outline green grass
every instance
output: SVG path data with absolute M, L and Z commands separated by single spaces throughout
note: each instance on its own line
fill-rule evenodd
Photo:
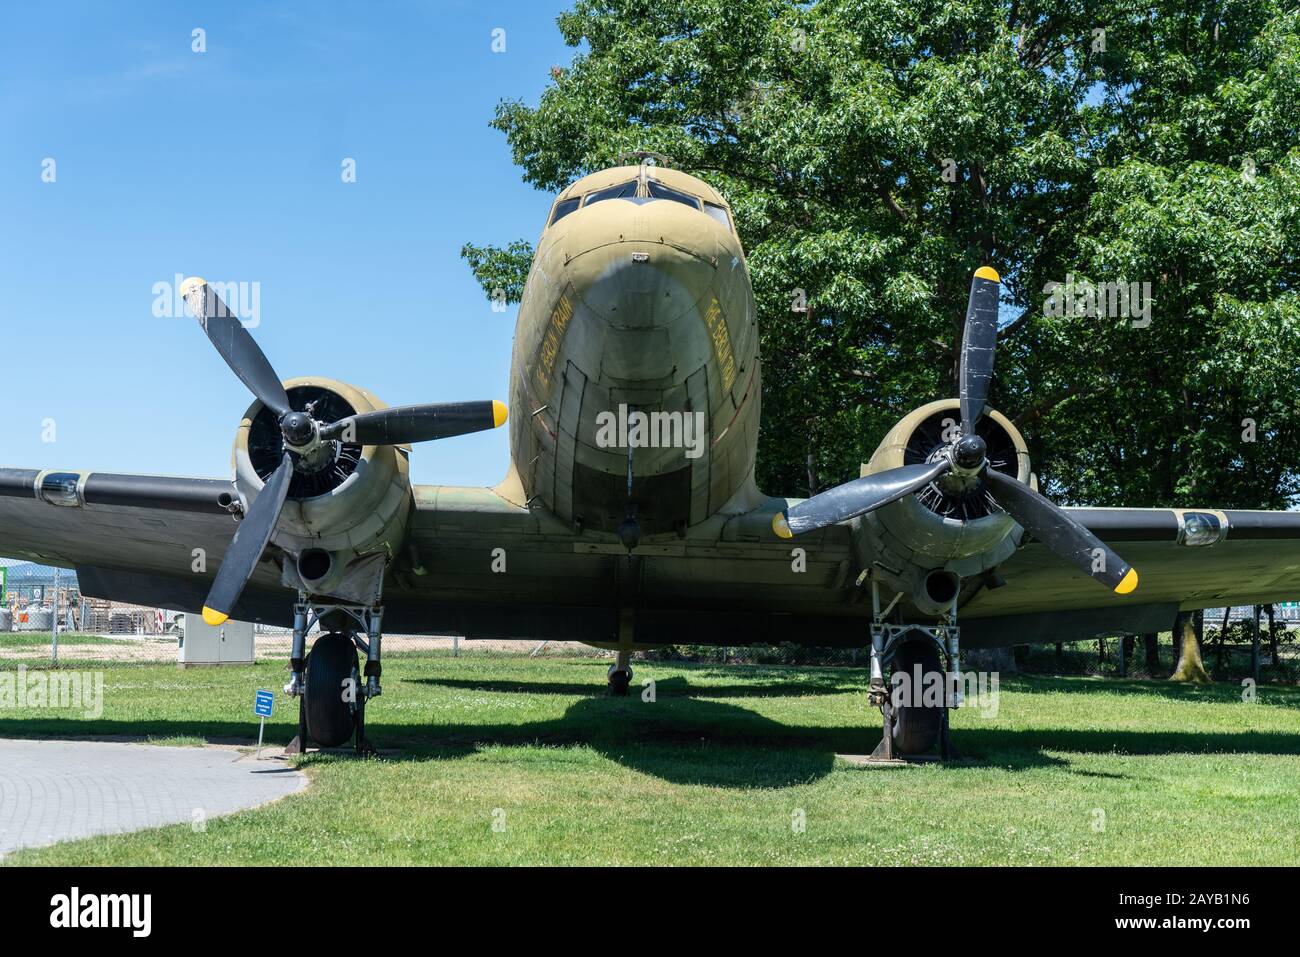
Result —
M 1020 677 L 1004 682 L 997 717 L 961 710 L 954 719 L 956 745 L 976 763 L 895 768 L 854 768 L 834 755 L 869 751 L 878 738 L 879 714 L 866 708 L 863 670 L 638 663 L 635 680 L 655 679 L 657 702 L 604 698 L 605 660 L 465 655 L 398 658 L 384 672 L 385 695 L 369 709 L 370 733 L 377 746 L 401 750 L 394 758 L 366 761 L 316 754 L 301 761 L 313 781 L 307 791 L 266 807 L 210 821 L 202 834 L 182 825 L 16 853 L 6 864 L 406 864 L 1294 864 L 1300 860 L 1300 689 L 1264 687 L 1256 704 L 1242 704 L 1237 686 L 1188 687 L 1084 678 Z M 164 741 L 254 741 L 253 690 L 283 684 L 282 663 L 181 671 L 170 665 L 105 665 L 105 716 L 92 722 L 73 712 L 0 711 L 0 736 L 127 736 Z M 266 740 L 285 744 L 296 730 L 296 711 L 279 695 Z M 800 813 L 807 823 L 801 834 L 791 824 Z
M 0 649 L 29 648 L 48 653 L 52 644 L 52 636 L 50 632 L 0 632 Z M 117 638 L 76 633 L 60 633 L 59 638 L 59 646 L 72 646 L 115 645 L 139 640 L 128 636 Z M 165 636 L 150 636 L 155 640 Z M 175 642 L 175 638 L 171 636 L 170 641 Z

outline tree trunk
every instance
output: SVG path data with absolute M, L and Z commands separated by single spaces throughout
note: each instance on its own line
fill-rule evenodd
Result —
M 1267 606 L 1267 613 L 1269 621 L 1269 629 L 1270 657 L 1273 667 L 1277 668 L 1278 662 L 1278 634 L 1276 626 L 1275 613 L 1275 606 L 1271 604 Z
M 1210 683 L 1210 678 L 1203 665 L 1200 646 L 1197 640 L 1196 615 L 1189 613 L 1179 613 L 1175 621 L 1173 632 L 1176 647 L 1181 635 L 1181 646 L 1175 671 L 1170 677 L 1171 681 L 1194 683 Z
M 1231 607 L 1224 608 L 1224 613 L 1216 644 L 1216 670 L 1222 672 L 1225 666 L 1225 657 L 1226 653 L 1225 640 L 1229 622 L 1229 618 L 1231 611 Z
M 1146 669 L 1150 677 L 1156 677 L 1160 672 L 1158 633 L 1147 633 L 1143 637 L 1145 647 Z

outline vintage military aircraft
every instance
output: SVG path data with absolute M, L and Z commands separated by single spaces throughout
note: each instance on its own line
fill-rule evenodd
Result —
M 1294 598 L 1300 579 L 1300 514 L 1206 509 L 1059 509 L 1037 492 L 1024 439 L 1009 419 L 986 405 L 997 330 L 999 275 L 989 266 L 975 272 L 965 326 L 960 395 L 917 408 L 891 429 L 857 479 L 803 501 L 763 494 L 754 484 L 760 389 L 759 334 L 745 258 L 728 202 L 707 183 L 683 172 L 644 162 L 585 175 L 555 198 L 519 306 L 510 383 L 510 466 L 494 489 L 410 485 L 410 445 L 503 425 L 506 407 L 489 401 L 389 408 L 362 388 L 314 376 L 282 381 L 245 328 L 203 279 L 187 281 L 185 299 L 220 355 L 256 397 L 235 434 L 233 479 L 159 477 L 54 469 L 0 469 L 0 553 L 76 569 L 85 594 L 202 613 L 211 624 L 235 618 L 294 626 L 288 694 L 301 697 L 299 745 L 363 742 L 365 702 L 380 694 L 382 631 L 528 639 L 571 639 L 617 650 L 608 688 L 626 694 L 633 649 L 670 643 L 737 645 L 780 642 L 871 647 L 871 701 L 885 710 L 884 752 L 920 752 L 945 739 L 947 703 L 894 705 L 883 691 L 888 670 L 956 674 L 958 648 L 1073 639 L 1167 628 L 1177 610 Z M 350 702 L 338 691 L 349 679 L 362 690 Z

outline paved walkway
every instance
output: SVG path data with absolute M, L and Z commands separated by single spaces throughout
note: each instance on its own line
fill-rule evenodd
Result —
M 52 740 L 0 740 L 0 856 L 22 847 L 42 846 L 60 841 L 206 819 L 263 804 L 306 788 L 307 776 L 276 760 L 259 760 L 228 747 L 167 747 L 142 744 Z

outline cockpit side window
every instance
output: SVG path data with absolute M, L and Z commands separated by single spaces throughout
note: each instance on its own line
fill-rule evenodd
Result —
M 730 231 L 732 227 L 727 210 L 721 206 L 704 200 L 704 212 L 719 222 Z
M 692 207 L 698 210 L 701 202 L 694 196 L 674 189 L 651 179 L 647 184 L 649 197 L 660 199 L 669 199 Z
M 561 201 L 556 204 L 549 225 L 553 225 L 561 219 L 578 208 L 581 201 L 580 197 Z
M 635 198 L 638 184 L 635 179 L 627 182 L 590 193 L 586 197 L 584 205 L 588 206 L 600 201 L 618 198 Z

